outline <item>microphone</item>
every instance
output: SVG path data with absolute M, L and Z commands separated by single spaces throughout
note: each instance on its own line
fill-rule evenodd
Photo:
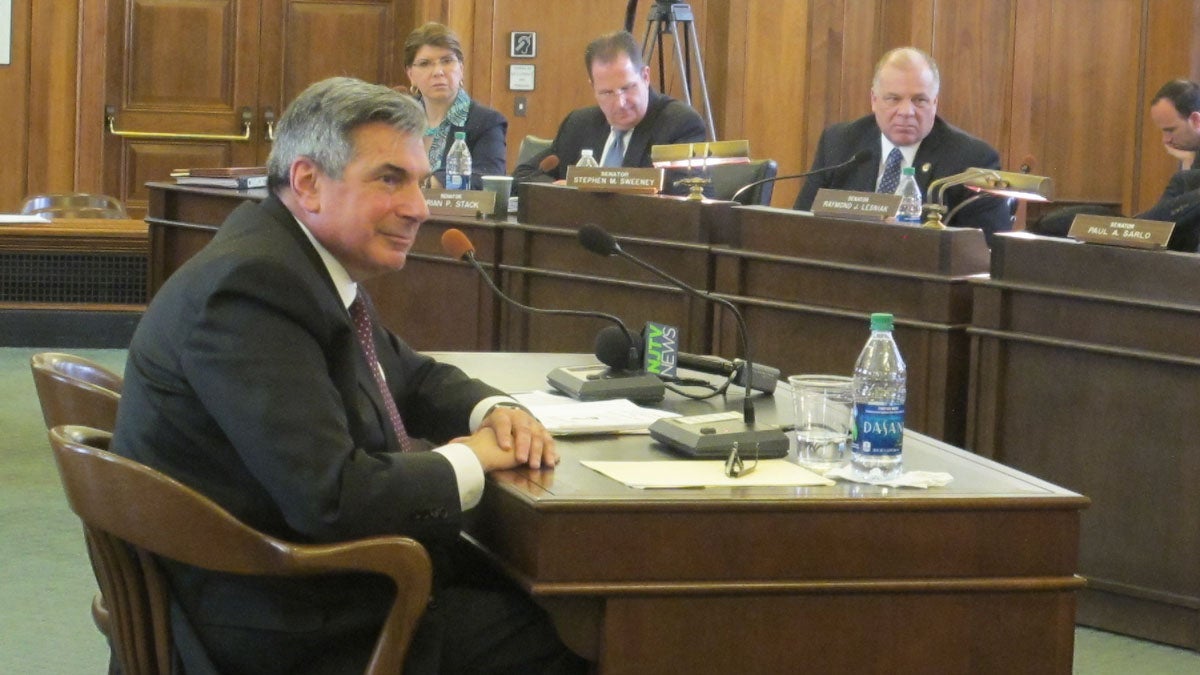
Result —
M 665 394 L 665 385 L 655 376 L 642 373 L 630 373 L 622 368 L 611 369 L 598 365 L 556 368 L 546 377 L 551 385 L 578 400 L 603 400 L 615 398 L 626 398 L 638 402 L 654 402 L 662 400 Z M 627 363 L 640 359 L 632 333 L 618 317 L 607 313 L 564 309 L 547 309 L 528 306 L 512 298 L 500 290 L 487 272 L 476 259 L 474 246 L 466 235 L 455 227 L 442 233 L 441 244 L 444 252 L 471 265 L 495 295 L 509 304 L 527 312 L 549 315 L 599 318 L 612 322 L 617 330 L 623 334 L 629 346 Z
M 698 355 L 685 352 L 660 349 L 660 353 L 675 366 L 713 375 L 733 376 L 736 384 L 769 394 L 774 392 L 781 373 L 779 369 L 754 363 L 751 370 L 742 358 L 732 361 L 713 355 Z M 653 359 L 646 356 L 648 349 L 634 350 L 636 356 L 627 349 L 627 338 L 616 326 L 607 326 L 596 336 L 595 355 L 599 361 L 613 368 L 631 370 L 642 369 L 662 375 L 668 374 L 646 367 L 646 361 Z M 645 346 L 649 336 L 645 336 L 642 342 Z M 644 334 L 650 332 L 649 325 Z
M 740 343 L 745 363 L 743 410 L 739 420 L 737 413 L 710 414 L 687 417 L 668 418 L 656 421 L 650 427 L 651 436 L 676 451 L 695 457 L 724 459 L 736 442 L 742 450 L 744 456 L 749 456 L 749 448 L 754 447 L 759 458 L 777 458 L 786 456 L 789 444 L 787 436 L 777 425 L 757 425 L 750 395 L 754 371 L 745 321 L 740 312 L 732 302 L 700 290 L 674 277 L 665 271 L 623 250 L 617 239 L 598 225 L 586 224 L 579 229 L 578 237 L 584 248 L 599 255 L 608 256 L 618 255 L 687 292 L 706 301 L 722 305 L 729 309 L 737 321 Z
M 740 196 L 748 190 L 759 185 L 782 180 L 802 178 L 823 173 L 836 171 L 856 165 L 873 157 L 874 153 L 870 150 L 865 149 L 859 151 L 847 160 L 839 164 L 824 167 L 797 174 L 772 177 L 756 180 L 738 189 L 731 197 L 729 201 L 737 201 Z

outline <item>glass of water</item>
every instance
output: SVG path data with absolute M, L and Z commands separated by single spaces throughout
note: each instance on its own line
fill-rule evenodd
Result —
M 802 465 L 821 474 L 847 463 L 850 458 L 850 440 L 852 429 L 852 381 L 850 377 L 827 375 L 795 375 L 788 378 L 793 393 L 795 417 L 795 431 L 798 448 L 798 461 Z

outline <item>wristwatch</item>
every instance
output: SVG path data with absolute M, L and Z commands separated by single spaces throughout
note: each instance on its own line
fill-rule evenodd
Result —
M 532 417 L 532 412 L 527 408 L 514 401 L 500 401 L 490 407 L 484 417 L 488 415 L 497 408 L 505 408 L 521 410 L 531 415 Z

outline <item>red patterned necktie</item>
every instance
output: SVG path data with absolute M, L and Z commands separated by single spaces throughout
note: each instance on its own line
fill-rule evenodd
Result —
M 412 444 L 404 425 L 394 399 L 386 384 L 376 351 L 373 335 L 372 319 L 367 305 L 371 302 L 365 291 L 360 288 L 349 309 L 357 338 L 366 358 L 368 365 L 383 401 L 394 432 L 403 452 L 412 451 Z

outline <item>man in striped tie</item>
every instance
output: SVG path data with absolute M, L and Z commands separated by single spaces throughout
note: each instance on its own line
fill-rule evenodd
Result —
M 960 173 L 969 168 L 1000 168 L 999 153 L 987 143 L 953 126 L 938 116 L 940 77 L 936 62 L 929 54 L 913 47 L 901 47 L 887 52 L 877 64 L 870 92 L 872 114 L 853 121 L 833 125 L 822 132 L 811 169 L 815 171 L 836 166 L 860 154 L 870 158 L 839 169 L 814 174 L 807 179 L 794 204 L 797 210 L 810 210 L 820 188 L 891 193 L 897 190 L 901 169 L 913 166 L 918 185 L 926 199 L 931 181 Z M 1011 230 L 1011 209 L 1005 199 L 986 196 L 965 206 L 953 216 L 950 225 L 981 228 L 988 239 L 996 232 Z M 946 205 L 951 212 L 975 193 L 960 186 L 946 190 Z
M 130 346 L 114 450 L 169 474 L 210 497 L 242 521 L 283 540 L 332 543 L 375 535 L 401 534 L 419 539 L 434 560 L 435 590 L 404 665 L 406 673 L 586 672 L 586 663 L 565 649 L 544 613 L 520 593 L 460 572 L 485 569 L 460 542 L 463 514 L 481 500 L 485 472 L 522 466 L 551 468 L 559 461 L 554 441 L 538 421 L 500 391 L 417 352 L 381 326 L 359 282 L 403 267 L 420 225 L 429 215 L 419 185 L 431 172 L 422 140 L 426 116 L 415 100 L 388 88 L 349 78 L 331 78 L 306 88 L 281 117 L 268 164 L 270 195 L 262 203 L 245 203 L 231 214 L 208 245 L 167 280 L 147 309 Z M 178 610 L 172 612 L 173 637 L 184 673 L 363 673 L 395 589 L 381 578 L 337 576 L 288 580 L 231 576 L 164 562 Z

